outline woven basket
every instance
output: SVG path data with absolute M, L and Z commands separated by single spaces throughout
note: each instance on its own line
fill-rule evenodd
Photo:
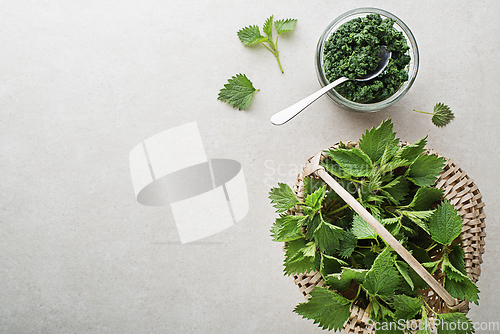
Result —
M 478 280 L 481 272 L 480 268 L 485 242 L 485 223 L 484 204 L 481 200 L 482 196 L 478 188 L 465 172 L 451 160 L 446 158 L 446 164 L 434 186 L 444 190 L 444 197 L 450 201 L 457 210 L 463 221 L 461 237 L 461 245 L 465 253 L 465 265 L 468 276 L 475 284 Z M 369 311 L 354 304 L 351 308 L 351 315 L 342 328 L 345 333 L 359 333 L 372 334 L 376 332 L 368 327 Z M 324 280 L 318 271 L 294 275 L 294 281 L 306 299 L 310 298 L 310 293 L 316 286 L 324 286 Z M 448 313 L 449 309 L 445 302 L 430 288 L 422 292 L 426 301 L 432 309 L 438 313 Z M 300 173 L 292 189 L 300 201 L 304 200 L 304 192 L 303 173 Z M 467 313 L 469 309 L 469 301 L 459 301 L 458 311 Z M 437 270 L 434 276 L 438 282 L 443 283 L 444 274 Z M 301 214 L 301 207 L 297 206 L 289 210 L 289 214 Z M 357 147 L 358 142 L 343 142 L 348 147 Z M 336 143 L 330 149 L 336 149 L 340 143 Z M 429 148 L 427 152 L 440 155 Z M 399 144 L 403 146 L 409 144 L 405 142 Z M 325 158 L 321 156 L 321 161 Z M 413 320 L 418 323 L 418 320 Z

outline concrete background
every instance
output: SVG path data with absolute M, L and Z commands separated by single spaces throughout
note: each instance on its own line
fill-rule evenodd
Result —
M 475 181 L 484 196 L 487 228 L 486 250 L 480 282 L 480 307 L 473 306 L 469 314 L 473 321 L 499 321 L 498 302 L 499 230 L 496 217 L 500 215 L 498 105 L 500 6 L 497 1 L 294 1 L 189 1 L 3 0 L 0 12 L 0 185 L 0 333 L 318 333 L 322 330 L 291 311 L 303 298 L 290 277 L 282 276 L 282 245 L 272 242 L 268 232 L 276 214 L 267 199 L 268 189 L 279 181 L 292 183 L 306 158 L 340 140 L 357 140 L 365 129 L 391 116 L 400 138 L 411 142 L 429 134 L 429 146 L 457 162 Z M 407 24 L 417 38 L 421 59 L 418 77 L 409 93 L 394 106 L 374 114 L 358 114 L 339 109 L 325 96 L 287 125 L 275 128 L 269 121 L 271 115 L 319 88 L 314 67 L 314 49 L 323 29 L 336 17 L 350 8 L 375 6 L 392 12 Z M 197 120 L 208 157 L 239 160 L 244 168 L 251 210 L 243 220 L 225 231 L 193 243 L 181 245 L 169 207 L 146 207 L 135 201 L 127 158 L 133 146 L 156 133 Z M 253 23 L 261 26 L 272 13 L 277 19 L 298 18 L 296 30 L 280 39 L 281 60 L 286 74 L 280 74 L 275 58 L 263 48 L 245 48 L 235 35 L 238 30 Z M 248 111 L 238 111 L 217 100 L 218 89 L 235 73 L 245 73 L 259 89 Z M 416 113 L 412 109 L 429 110 L 439 101 L 451 106 L 457 118 L 442 130 L 433 126 L 428 116 Z

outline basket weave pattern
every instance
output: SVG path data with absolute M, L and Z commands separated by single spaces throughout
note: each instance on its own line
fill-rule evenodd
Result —
M 480 267 L 484 250 L 486 233 L 485 226 L 484 204 L 478 188 L 465 172 L 451 160 L 446 158 L 446 164 L 434 186 L 444 190 L 444 197 L 450 201 L 457 210 L 463 221 L 461 237 L 461 245 L 465 253 L 465 266 L 468 276 L 475 284 L 478 280 L 481 272 Z M 367 327 L 370 312 L 354 304 L 351 308 L 351 315 L 342 328 L 345 333 L 360 333 L 371 334 L 375 332 Z M 318 271 L 294 275 L 294 281 L 306 299 L 310 298 L 310 293 L 316 286 L 324 286 L 324 280 Z M 422 292 L 429 306 L 438 313 L 445 313 L 449 311 L 445 302 L 430 288 Z M 300 173 L 292 188 L 300 201 L 304 200 L 304 192 L 303 173 Z M 460 301 L 459 310 L 464 313 L 468 313 L 469 307 L 468 301 Z M 439 270 L 433 275 L 442 285 L 444 275 Z M 301 208 L 297 206 L 291 209 L 288 213 L 302 215 Z M 356 147 L 358 142 L 343 142 L 348 147 Z M 438 154 L 429 148 L 428 152 L 432 154 Z M 335 144 L 332 149 L 337 148 L 339 144 Z M 407 145 L 405 141 L 401 146 Z

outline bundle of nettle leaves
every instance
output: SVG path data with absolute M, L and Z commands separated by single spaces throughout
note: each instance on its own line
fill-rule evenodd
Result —
M 470 320 L 462 312 L 435 314 L 422 295 L 422 290 L 428 288 L 427 283 L 379 237 L 375 231 L 320 179 L 310 176 L 304 179 L 305 192 L 303 201 L 299 200 L 288 185 L 281 183 L 270 191 L 269 197 L 279 216 L 270 230 L 274 241 L 285 242 L 284 272 L 287 276 L 318 270 L 326 282 L 324 287 L 315 287 L 309 300 L 296 306 L 294 311 L 305 318 L 312 319 L 322 328 L 340 330 L 349 317 L 352 304 L 369 310 L 371 322 L 378 323 L 377 333 L 405 333 L 408 329 L 402 325 L 411 319 L 421 319 L 419 333 L 431 333 L 429 318 L 437 318 L 438 333 L 474 333 Z M 379 126 L 364 133 L 357 148 L 341 144 L 336 148 L 325 151 L 327 158 L 320 164 L 373 215 L 431 273 L 444 272 L 444 287 L 453 297 L 477 303 L 479 290 L 467 276 L 464 264 L 464 252 L 460 244 L 462 221 L 452 204 L 443 197 L 443 190 L 433 187 L 445 164 L 444 158 L 431 154 L 425 149 L 426 137 L 412 144 L 401 146 L 389 118 Z

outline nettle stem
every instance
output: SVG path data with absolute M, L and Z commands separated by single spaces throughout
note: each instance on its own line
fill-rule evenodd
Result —
M 416 110 L 414 109 L 415 112 L 418 112 L 423 114 L 434 115 L 434 113 L 427 112 Z

